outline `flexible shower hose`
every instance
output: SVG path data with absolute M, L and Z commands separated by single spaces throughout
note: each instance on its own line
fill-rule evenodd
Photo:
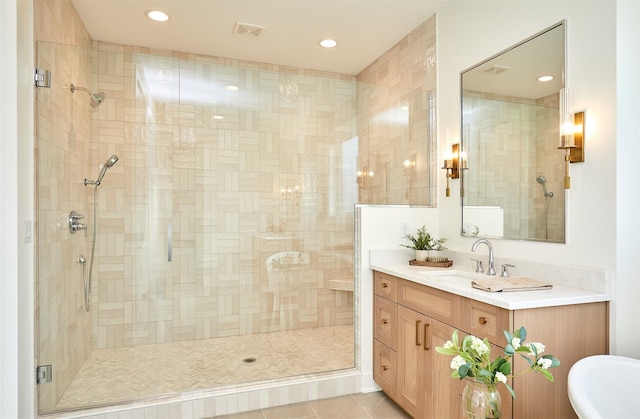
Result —
M 91 288 L 92 270 L 94 259 L 96 238 L 97 236 L 97 212 L 98 208 L 97 201 L 97 192 L 99 184 L 94 186 L 94 197 L 93 201 L 94 205 L 93 212 L 93 224 L 92 243 L 88 280 L 84 275 L 83 278 L 84 291 L 85 303 L 85 308 L 88 313 L 90 311 L 91 301 Z

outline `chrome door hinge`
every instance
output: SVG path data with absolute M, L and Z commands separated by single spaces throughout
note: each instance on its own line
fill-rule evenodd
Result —
M 45 70 L 36 68 L 34 70 L 34 85 L 37 87 L 42 87 L 51 88 L 51 73 L 49 70 Z
M 52 381 L 52 365 L 41 365 L 36 368 L 36 383 L 39 384 L 44 383 L 48 383 Z

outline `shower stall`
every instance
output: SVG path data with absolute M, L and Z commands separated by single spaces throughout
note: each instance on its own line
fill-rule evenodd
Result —
M 221 59 L 191 55 L 178 57 L 107 44 L 87 48 L 39 42 L 38 66 L 52 70 L 52 88 L 37 90 L 39 365 L 51 365 L 53 380 L 38 387 L 40 412 L 82 408 L 193 390 L 354 367 L 353 292 L 330 288 L 330 280 L 352 280 L 353 267 L 353 206 L 358 184 L 343 182 L 343 168 L 353 166 L 356 156 L 342 153 L 342 143 L 354 139 L 355 85 L 352 79 L 318 76 L 302 71 L 277 72 L 254 64 L 228 64 Z M 64 221 L 73 212 L 86 234 L 69 234 Z M 83 296 L 83 270 L 93 266 L 93 282 L 84 282 L 89 295 Z M 92 235 L 98 240 L 92 253 Z
M 433 92 L 398 88 L 389 91 L 344 75 L 96 42 L 90 48 L 39 41 L 37 45 L 37 66 L 52 71 L 52 87 L 36 89 L 37 241 L 37 362 L 44 372 L 38 384 L 38 411 L 48 413 L 184 394 L 190 392 L 353 368 L 356 364 L 353 289 L 354 255 L 354 205 L 367 196 L 397 196 L 407 201 L 431 196 L 435 184 L 429 166 L 435 145 Z M 376 177 L 362 182 L 356 174 L 365 163 Z M 382 95 L 403 106 L 389 107 L 379 99 Z M 81 222 L 77 234 L 70 234 L 70 221 Z M 363 139 L 380 143 L 381 153 L 371 145 L 363 147 Z M 407 155 L 413 159 L 412 172 L 402 165 Z M 92 280 L 83 279 L 83 270 L 92 265 Z M 377 106 L 392 109 L 391 119 Z

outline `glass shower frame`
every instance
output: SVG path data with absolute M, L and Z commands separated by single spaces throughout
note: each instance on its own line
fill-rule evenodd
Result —
M 353 206 L 364 197 L 391 194 L 409 201 L 430 195 L 433 125 L 415 129 L 433 118 L 432 92 L 394 90 L 393 117 L 407 104 L 406 115 L 380 125 L 381 111 L 367 118 L 366 128 L 358 129 L 358 98 L 387 88 L 359 85 L 349 76 L 101 43 L 92 48 L 38 43 L 38 66 L 52 69 L 54 85 L 50 91 L 37 91 L 37 228 L 39 364 L 53 364 L 55 384 L 38 390 L 39 412 L 52 412 L 67 385 L 93 350 L 347 324 L 353 324 L 353 293 L 331 289 L 331 280 L 350 280 L 353 275 Z M 69 236 L 65 223 L 68 210 L 81 210 L 90 221 L 93 195 L 81 180 L 94 177 L 105 157 L 116 153 L 121 159 L 105 178 L 98 195 L 99 223 L 92 312 L 83 313 L 79 257 L 88 255 L 89 241 L 80 235 Z M 70 94 L 69 83 L 105 91 L 108 99 L 92 112 L 85 97 Z M 373 160 L 383 162 L 375 182 L 361 183 L 356 175 L 359 169 Z M 383 140 L 390 134 L 396 141 L 390 151 Z M 413 157 L 413 168 L 402 167 L 406 156 Z

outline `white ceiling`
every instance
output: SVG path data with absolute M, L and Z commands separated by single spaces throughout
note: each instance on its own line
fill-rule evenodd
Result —
M 93 40 L 148 47 L 158 49 L 186 52 L 356 75 L 401 39 L 444 7 L 450 0 L 71 0 Z M 259 37 L 231 34 L 237 22 L 267 27 Z M 145 10 L 159 9 L 171 15 L 167 23 L 152 22 L 145 15 Z M 328 36 L 339 41 L 338 47 L 329 50 L 318 47 L 318 41 Z

